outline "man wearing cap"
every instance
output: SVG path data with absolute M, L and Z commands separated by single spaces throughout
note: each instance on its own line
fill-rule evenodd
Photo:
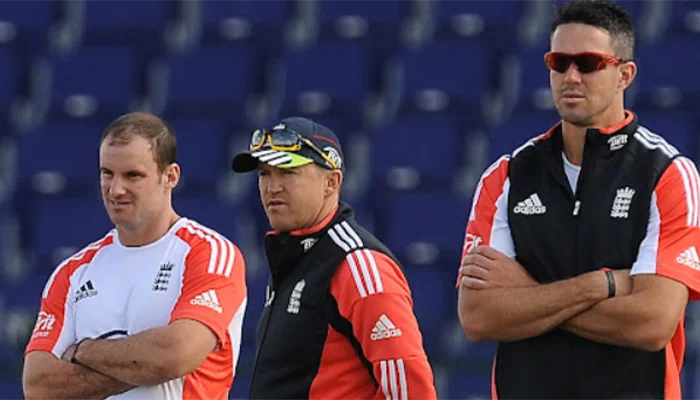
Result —
M 259 322 L 257 334 L 257 356 L 252 377 L 250 399 L 325 399 L 436 399 L 431 368 L 422 345 L 422 338 L 413 310 L 409 285 L 396 258 L 381 242 L 355 222 L 352 209 L 338 199 L 344 175 L 343 154 L 338 138 L 327 128 L 306 118 L 287 118 L 270 130 L 258 130 L 253 133 L 249 152 L 240 153 L 233 160 L 232 169 L 240 173 L 257 170 L 261 200 L 273 230 L 265 236 L 265 247 L 271 272 L 264 311 Z

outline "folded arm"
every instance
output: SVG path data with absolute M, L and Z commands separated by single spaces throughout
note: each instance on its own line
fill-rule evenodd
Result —
M 630 347 L 650 351 L 657 351 L 663 349 L 671 339 L 676 330 L 688 300 L 688 290 L 686 286 L 672 279 L 653 275 L 640 275 L 633 277 L 633 289 L 631 294 L 602 301 L 586 311 L 573 317 L 562 325 L 564 329 L 590 340 L 608 344 Z
M 86 340 L 81 343 L 75 356 L 78 363 L 103 374 L 136 386 L 156 385 L 185 375 L 195 370 L 217 346 L 217 337 L 208 327 L 197 321 L 183 319 L 176 321 L 165 327 L 151 329 L 124 339 L 112 340 Z
M 44 351 L 33 351 L 26 355 L 22 381 L 25 398 L 29 400 L 34 399 L 102 399 L 131 389 L 133 385 L 127 384 L 88 368 L 61 360 L 51 353 Z

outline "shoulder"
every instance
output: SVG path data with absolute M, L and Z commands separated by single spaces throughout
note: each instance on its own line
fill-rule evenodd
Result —
M 234 264 L 243 263 L 243 257 L 238 247 L 227 238 L 218 232 L 204 225 L 192 220 L 185 219 L 182 224 L 175 232 L 176 236 L 189 247 L 185 263 L 188 269 L 200 265 L 204 265 L 208 273 L 221 275 L 230 276 Z
M 646 153 L 657 158 L 661 161 L 669 162 L 680 155 L 680 152 L 662 136 L 640 124 L 634 134 L 632 135 L 637 147 L 641 153 Z
M 408 285 L 405 277 L 399 265 L 388 255 L 376 250 L 364 249 L 357 249 L 347 254 L 334 275 L 331 286 L 343 290 L 351 292 L 353 297 L 363 298 L 387 292 L 406 292 Z
M 54 270 L 50 276 L 45 286 L 42 297 L 46 298 L 56 282 L 68 282 L 76 271 L 83 266 L 91 263 L 99 252 L 108 247 L 114 243 L 114 231 L 110 231 L 106 236 L 90 244 L 62 261 Z

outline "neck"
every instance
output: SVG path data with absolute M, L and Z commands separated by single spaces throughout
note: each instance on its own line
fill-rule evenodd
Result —
M 562 132 L 564 152 L 567 158 L 572 164 L 581 166 L 583 160 L 583 156 L 587 129 L 594 128 L 604 128 L 613 126 L 620 123 L 626 119 L 624 108 L 621 104 L 619 107 L 613 107 L 609 111 L 602 115 L 592 123 L 584 126 L 574 125 L 566 121 L 562 121 Z
M 144 246 L 152 243 L 164 236 L 180 217 L 175 212 L 171 207 L 169 210 L 143 226 L 134 228 L 122 226 L 117 226 L 117 231 L 119 236 L 119 240 L 121 244 L 127 247 L 135 247 Z
M 335 210 L 339 204 L 338 199 L 332 199 L 324 204 L 319 213 L 310 227 L 314 227 L 320 224 L 332 214 Z

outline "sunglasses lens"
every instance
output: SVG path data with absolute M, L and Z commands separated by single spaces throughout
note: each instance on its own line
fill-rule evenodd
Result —
M 284 130 L 274 130 L 271 134 L 271 138 L 273 145 L 283 147 L 288 147 L 296 145 L 298 142 L 298 138 L 294 133 Z
M 571 55 L 562 53 L 548 53 L 545 58 L 545 62 L 548 68 L 560 73 L 565 73 L 568 69 L 571 63 L 575 64 L 580 73 L 589 73 L 603 69 L 607 65 L 603 56 L 592 53 L 584 53 L 575 55 Z
M 251 144 L 250 142 L 251 147 L 257 146 L 261 146 L 260 145 L 264 137 L 264 133 L 262 130 L 258 129 L 253 132 L 253 134 L 251 138 Z
M 546 55 L 545 61 L 548 68 L 557 72 L 563 73 L 567 70 L 571 61 L 570 57 L 568 55 L 559 53 L 550 53 Z
M 578 70 L 582 73 L 588 73 L 592 72 L 597 71 L 604 68 L 606 64 L 602 56 L 594 54 L 586 53 L 588 54 L 583 54 L 573 57 L 573 61 L 577 66 Z

